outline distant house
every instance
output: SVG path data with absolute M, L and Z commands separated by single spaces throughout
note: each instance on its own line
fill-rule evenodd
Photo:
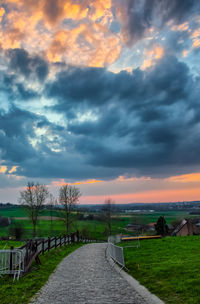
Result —
M 148 231 L 153 231 L 154 229 L 154 225 L 137 224 L 136 224 L 128 224 L 126 227 L 127 230 L 130 231 L 135 231 L 139 232 Z
M 126 227 L 126 229 L 130 231 L 141 230 L 143 227 L 143 225 L 137 224 L 128 224 Z
M 195 219 L 184 219 L 173 231 L 171 235 L 174 236 L 182 236 L 195 235 L 199 235 L 200 233 L 200 223 Z

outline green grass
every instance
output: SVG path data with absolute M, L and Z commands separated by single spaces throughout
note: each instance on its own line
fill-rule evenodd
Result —
M 200 271 L 199 273 L 200 265 L 200 260 L 199 256 L 200 250 L 200 236 L 189 236 L 185 237 L 171 237 L 155 240 L 145 240 L 140 242 L 140 246 L 138 249 L 134 247 L 127 247 L 135 244 L 133 241 L 119 244 L 124 247 L 124 252 L 126 267 L 130 270 L 130 274 L 138 280 L 153 293 L 169 304 L 200 304 Z
M 72 232 L 78 230 L 81 232 L 83 229 L 87 229 L 90 233 L 90 237 L 96 239 L 106 239 L 104 232 L 106 227 L 104 222 L 97 220 L 75 220 L 72 228 Z M 63 234 L 66 232 L 63 220 L 53 220 L 52 232 L 51 229 L 51 220 L 39 220 L 37 227 L 37 237 L 45 237 L 59 235 Z M 9 230 L 14 224 L 18 222 L 23 224 L 25 232 L 24 239 L 31 238 L 32 236 L 32 232 L 33 228 L 31 222 L 28 220 L 20 220 L 16 219 L 12 220 L 12 224 L 8 227 L 4 227 L 0 228 L 0 236 L 5 236 L 9 235 Z M 130 218 L 114 218 L 112 221 L 112 234 L 124 233 L 128 234 L 125 230 L 126 225 L 130 222 Z
M 63 258 L 78 248 L 83 245 L 80 242 L 79 244 L 75 244 L 56 249 L 46 253 L 42 256 L 41 254 L 40 258 L 42 265 L 33 264 L 32 271 L 25 276 L 20 278 L 19 281 L 15 280 L 14 283 L 12 277 L 4 276 L 0 278 L 0 304 L 23 304 L 28 303 L 31 297 L 33 297 L 36 292 L 40 290 L 40 289 L 45 283 L 50 275 Z
M 11 245 L 12 246 L 16 248 L 21 246 L 25 243 L 24 242 L 18 241 L 14 241 L 8 240 L 10 241 L 0 241 L 0 247 L 1 251 L 3 249 L 10 249 Z
M 10 217 L 25 217 L 26 215 L 25 210 L 23 208 L 19 207 L 12 207 L 8 208 L 0 208 L 0 214 L 1 216 Z
M 9 217 L 27 217 L 27 214 L 24 208 L 22 207 L 10 207 L 8 208 L 0 208 L 0 215 L 11 218 Z M 45 209 L 40 211 L 40 216 L 51 216 L 51 212 L 48 210 Z M 59 217 L 60 213 L 59 211 L 53 209 L 52 216 L 55 216 Z

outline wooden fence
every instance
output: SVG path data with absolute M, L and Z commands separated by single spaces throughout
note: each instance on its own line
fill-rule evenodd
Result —
M 78 231 L 76 232 L 71 234 L 58 237 L 53 237 L 51 238 L 49 237 L 45 239 L 33 239 L 29 240 L 26 244 L 16 249 L 22 253 L 22 257 L 20 263 L 20 268 L 22 272 L 27 273 L 29 270 L 34 260 L 38 263 L 40 263 L 39 255 L 54 248 L 61 247 L 65 245 L 75 243 L 80 241 L 83 242 L 94 242 L 95 240 L 81 236 Z M 12 263 L 12 255 L 14 255 L 14 251 L 15 251 L 13 247 L 10 248 L 9 255 L 10 265 L 8 265 L 11 274 L 15 269 L 13 268 L 17 266 Z

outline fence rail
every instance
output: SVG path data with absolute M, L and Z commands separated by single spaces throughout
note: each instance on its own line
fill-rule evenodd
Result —
M 121 268 L 125 267 L 124 256 L 123 252 L 123 248 L 118 246 L 114 245 L 114 239 L 113 237 L 109 237 L 108 239 L 107 252 L 110 257 L 116 262 L 120 265 L 123 267 Z
M 80 241 L 85 242 L 90 242 L 94 241 L 94 240 L 80 236 L 78 230 L 77 232 L 67 235 L 56 237 L 37 240 L 30 240 L 24 245 L 16 249 L 15 250 L 12 246 L 10 250 L 0 250 L 0 274 L 13 274 L 15 280 L 15 277 L 19 278 L 21 272 L 27 273 L 35 259 L 37 263 L 40 263 L 39 256 L 40 254 L 44 254 L 44 252 L 49 251 L 54 248 L 61 247 L 68 244 L 75 243 Z

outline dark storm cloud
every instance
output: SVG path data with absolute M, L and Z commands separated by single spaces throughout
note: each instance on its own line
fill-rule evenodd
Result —
M 29 88 L 26 88 L 24 84 L 25 83 L 20 82 L 19 77 L 19 75 L 15 74 L 10 75 L 10 72 L 8 71 L 3 71 L 5 72 L 1 73 L 0 80 L 0 88 L 1 92 L 3 92 L 7 95 L 8 99 L 12 100 L 12 101 L 17 99 L 20 100 L 29 100 L 38 97 L 38 93 L 35 91 Z
M 155 67 L 146 72 L 138 69 L 134 70 L 132 75 L 125 71 L 116 74 L 109 72 L 102 68 L 87 68 L 85 69 L 73 68 L 71 72 L 69 71 L 58 73 L 55 81 L 47 84 L 45 91 L 48 97 L 53 97 L 60 101 L 55 105 L 55 110 L 68 113 L 69 108 L 78 109 L 78 106 L 84 104 L 91 107 L 91 109 L 98 110 L 103 106 L 108 107 L 107 110 L 113 105 L 120 105 L 120 108 L 135 110 L 150 105 L 163 105 L 172 104 L 187 98 L 189 93 L 186 86 L 190 84 L 190 79 L 189 70 L 186 64 L 178 61 L 174 56 L 166 56 L 160 60 Z
M 8 113 L 0 112 L 0 151 L 1 159 L 8 160 L 6 161 L 21 163 L 26 159 L 34 156 L 35 152 L 32 146 L 28 140 L 28 136 L 33 137 L 33 132 L 32 127 L 34 120 L 34 115 L 28 112 L 19 110 L 19 109 L 14 108 Z
M 197 130 L 199 120 L 194 118 L 200 113 L 198 102 L 198 88 L 199 80 L 191 76 L 189 69 L 185 63 L 178 61 L 174 56 L 167 56 L 159 61 L 155 66 L 145 71 L 137 69 L 131 74 L 125 71 L 115 74 L 102 69 L 80 69 L 73 68 L 73 74 L 69 72 L 58 74 L 55 83 L 49 83 L 46 88 L 47 95 L 52 96 L 59 102 L 55 109 L 64 113 L 68 119 L 68 130 L 73 138 L 74 150 L 79 152 L 88 164 L 99 167 L 121 168 L 122 172 L 138 170 L 139 174 L 144 174 L 151 169 L 152 174 L 156 171 L 162 171 L 164 166 L 174 166 L 176 173 L 177 166 L 199 164 L 200 143 L 200 136 Z M 83 115 L 85 110 L 92 110 L 95 119 L 78 120 L 77 114 L 81 110 Z M 85 83 L 87 79 L 86 91 L 76 92 L 76 82 L 78 91 L 81 83 Z M 74 109 L 74 117 L 68 115 L 68 109 Z M 58 91 L 58 84 L 60 80 L 65 85 L 60 85 Z M 189 157 L 192 149 L 194 157 Z M 105 90 L 109 90 L 109 92 L 102 94 Z M 84 101 L 84 108 L 80 107 Z M 89 75 L 92 75 L 91 82 Z
M 44 116 L 19 109 L 13 106 L 8 112 L 1 111 L 0 118 L 0 149 L 1 157 L 11 165 L 19 165 L 17 174 L 35 178 L 43 177 L 76 179 L 87 178 L 114 178 L 125 173 L 142 175 L 149 174 L 169 174 L 166 168 L 170 168 L 170 174 L 178 173 L 183 166 L 200 165 L 200 137 L 198 129 L 200 114 L 199 97 L 200 79 L 192 77 L 186 64 L 179 61 L 173 56 L 167 56 L 157 61 L 156 65 L 144 71 L 136 69 L 130 73 L 123 71 L 117 74 L 109 72 L 102 68 L 85 68 L 65 67 L 65 71 L 60 72 L 55 75 L 55 79 L 46 83 L 44 90 L 46 97 L 54 98 L 56 105 L 47 108 L 50 112 L 65 115 L 66 127 L 49 122 Z M 3 78 L 11 88 L 15 86 L 16 93 L 16 79 L 8 76 Z M 31 140 L 36 141 L 36 145 L 31 145 Z
M 134 43 L 143 38 L 150 27 L 161 28 L 169 21 L 173 21 L 177 24 L 187 21 L 189 16 L 198 12 L 200 8 L 200 4 L 199 1 L 193 0 L 182 0 L 184 1 L 176 0 L 143 0 L 145 1 L 129 0 L 125 1 L 121 0 L 114 1 L 117 11 L 117 15 L 120 20 L 122 24 L 122 33 L 125 42 L 130 46 Z
M 113 92 L 112 88 L 113 84 L 112 79 L 112 73 L 100 68 L 82 68 L 68 67 L 66 70 L 59 73 L 57 75 L 56 81 L 48 84 L 46 89 L 48 97 L 55 97 L 60 100 L 61 104 L 63 100 L 73 101 L 77 103 L 90 102 L 91 106 L 96 105 L 103 103 L 113 97 Z M 61 107 L 59 103 L 58 108 L 62 109 L 62 105 Z M 65 101 L 65 105 L 67 104 Z
M 40 82 L 44 81 L 48 74 L 48 65 L 45 60 L 44 60 L 38 56 L 30 56 L 28 52 L 26 50 L 22 49 L 14 49 L 7 51 L 7 56 L 10 60 L 9 67 L 13 70 L 17 72 L 18 72 L 26 77 L 31 77 L 29 76 L 37 75 L 36 76 Z

